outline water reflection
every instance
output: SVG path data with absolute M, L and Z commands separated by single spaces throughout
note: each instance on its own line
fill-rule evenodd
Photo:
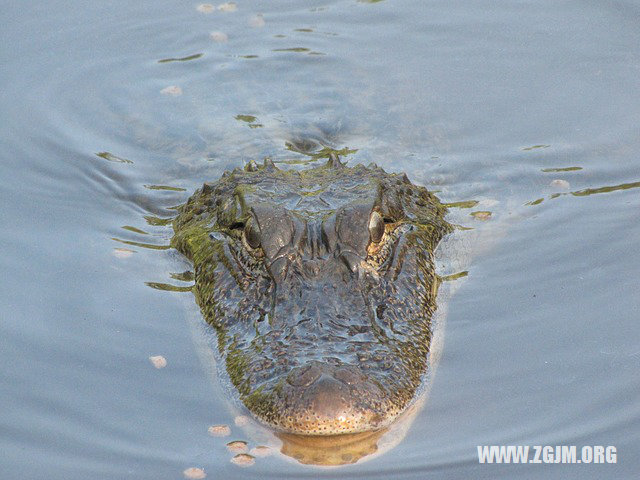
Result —
M 388 429 L 384 429 L 374 432 L 368 432 L 353 434 L 325 436 L 303 436 L 284 433 L 276 433 L 277 437 L 283 441 L 281 453 L 292 458 L 303 464 L 323 466 L 335 466 L 355 463 L 365 457 L 375 453 L 378 449 L 378 442 Z

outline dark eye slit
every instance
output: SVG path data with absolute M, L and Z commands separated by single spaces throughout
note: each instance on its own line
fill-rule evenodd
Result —
M 239 221 L 232 223 L 229 228 L 232 229 L 243 229 L 245 226 L 245 222 Z
M 384 217 L 383 220 L 385 224 L 394 223 L 394 220 L 388 217 Z

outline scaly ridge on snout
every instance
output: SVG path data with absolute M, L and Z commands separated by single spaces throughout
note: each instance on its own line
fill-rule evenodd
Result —
M 426 370 L 437 284 L 432 253 L 450 227 L 444 220 L 445 209 L 436 198 L 424 188 L 411 184 L 405 175 L 389 174 L 376 167 L 346 167 L 334 156 L 326 165 L 299 171 L 282 171 L 270 163 L 225 174 L 217 183 L 207 183 L 182 206 L 174 224 L 173 245 L 193 261 L 195 272 L 195 294 L 206 321 L 216 329 L 218 350 L 241 401 L 259 420 L 282 432 L 312 435 L 330 435 L 377 430 L 391 423 L 411 402 Z

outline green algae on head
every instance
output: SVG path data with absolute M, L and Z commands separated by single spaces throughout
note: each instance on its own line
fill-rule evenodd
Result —
M 258 420 L 281 432 L 309 435 L 330 435 L 375 431 L 388 425 L 411 404 L 425 375 L 438 282 L 433 259 L 438 242 L 452 229 L 444 219 L 446 208 L 427 189 L 412 184 L 404 174 L 390 174 L 375 166 L 345 167 L 333 153 L 326 164 L 301 170 L 280 170 L 270 161 L 225 173 L 219 181 L 204 184 L 182 207 L 174 223 L 173 246 L 193 261 L 195 274 L 194 293 L 206 321 L 216 330 L 219 354 L 239 399 Z

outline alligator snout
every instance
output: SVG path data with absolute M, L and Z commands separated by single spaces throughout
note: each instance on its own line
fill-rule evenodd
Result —
M 286 378 L 286 386 L 281 390 L 282 415 L 274 422 L 282 429 L 289 432 L 310 435 L 327 435 L 357 432 L 378 429 L 395 418 L 394 412 L 390 411 L 383 390 L 357 367 L 344 365 L 336 366 L 318 362 L 312 363 L 292 370 Z

